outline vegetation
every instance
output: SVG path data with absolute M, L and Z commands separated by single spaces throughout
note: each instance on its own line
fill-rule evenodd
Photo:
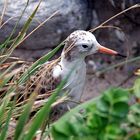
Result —
M 55 123 L 53 125 L 51 131 L 52 131 L 52 135 L 55 140 L 61 139 L 60 140 L 70 139 L 69 140 L 103 140 L 136 140 L 140 139 L 140 123 L 139 125 L 140 117 L 140 104 L 139 100 L 140 94 L 140 79 L 139 79 L 137 80 L 136 80 L 135 84 L 132 89 L 112 88 L 108 90 L 104 91 L 104 92 L 101 96 L 94 99 L 77 107 L 68 113 Z
M 52 104 L 56 103 L 58 94 L 69 77 L 69 75 L 65 80 L 61 82 L 57 89 L 54 92 L 48 99 L 48 101 L 44 103 L 42 107 L 40 107 L 35 115 L 31 120 L 30 113 L 32 110 L 37 94 L 35 91 L 31 94 L 28 101 L 24 105 L 20 107 L 16 105 L 16 98 L 18 94 L 18 87 L 22 85 L 27 82 L 31 75 L 33 75 L 40 66 L 47 61 L 59 50 L 62 45 L 61 44 L 49 53 L 44 56 L 38 60 L 29 68 L 27 72 L 23 73 L 19 79 L 14 85 L 10 84 L 10 80 L 13 75 L 11 72 L 15 65 L 22 63 L 24 62 L 19 59 L 11 57 L 10 56 L 15 49 L 27 38 L 35 31 L 40 27 L 48 20 L 56 14 L 55 13 L 50 17 L 42 23 L 30 33 L 26 35 L 27 30 L 28 30 L 41 2 L 41 0 L 37 6 L 22 28 L 20 32 L 15 39 L 13 36 L 20 21 L 28 5 L 29 0 L 26 6 L 18 20 L 10 36 L 6 39 L 4 43 L 0 45 L 0 140 L 6 140 L 7 138 L 17 140 L 27 140 L 35 138 L 38 136 L 42 139 L 49 139 L 53 138 L 55 140 L 67 140 L 65 139 L 74 140 L 91 140 L 89 139 L 110 140 L 122 139 L 129 140 L 136 140 L 140 139 L 140 79 L 138 78 L 135 83 L 133 87 L 129 89 L 116 88 L 112 88 L 104 92 L 101 96 L 91 100 L 78 106 L 67 113 L 55 122 L 50 124 L 49 121 L 49 117 L 51 109 Z M 138 56 L 136 59 L 127 60 L 131 62 L 140 59 Z M 1 29 L 6 23 L 0 25 Z M 122 65 L 127 62 L 125 62 L 118 65 Z M 98 27 L 103 27 L 103 24 Z M 138 70 L 137 74 L 140 75 Z M 15 95 L 13 99 L 13 94 Z M 9 60 L 13 60 L 9 62 Z M 110 68 L 114 68 L 114 66 Z

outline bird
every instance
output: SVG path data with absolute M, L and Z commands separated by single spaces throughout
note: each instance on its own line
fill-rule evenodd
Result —
M 98 52 L 101 53 L 118 56 L 125 56 L 114 50 L 105 47 L 99 44 L 95 37 L 91 32 L 82 30 L 77 30 L 73 32 L 65 39 L 64 47 L 61 54 L 60 58 L 43 64 L 40 67 L 35 73 L 35 74 L 31 75 L 27 82 L 18 88 L 20 95 L 19 100 L 23 100 L 29 96 L 36 88 L 38 93 L 37 100 L 37 101 L 41 101 L 49 96 L 49 94 L 53 92 L 62 80 L 64 80 L 68 75 L 71 71 L 71 73 L 62 90 L 59 94 L 60 96 L 64 94 L 65 93 L 67 93 L 67 96 L 74 102 L 70 101 L 67 101 L 67 105 L 68 105 L 72 108 L 76 106 L 78 101 L 79 102 L 80 102 L 83 92 L 85 83 L 86 75 L 86 67 L 85 58 L 90 55 L 93 55 Z M 23 64 L 20 68 L 16 69 L 16 71 L 10 82 L 11 83 L 15 83 L 24 72 L 28 70 L 28 69 L 32 64 L 33 63 L 29 63 L 27 64 Z M 24 92 L 24 96 L 22 95 Z

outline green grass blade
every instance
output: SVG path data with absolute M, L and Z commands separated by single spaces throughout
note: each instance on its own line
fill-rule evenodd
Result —
M 3 98 L 2 103 L 0 106 L 0 126 L 1 126 L 3 118 L 4 113 L 2 113 L 6 110 L 6 106 L 7 106 L 9 102 L 11 97 L 10 96 L 10 92 L 11 94 L 14 89 L 11 87 L 7 92 L 5 97 Z
M 56 101 L 56 98 L 61 91 L 65 84 L 71 74 L 73 70 L 72 68 L 72 70 L 68 75 L 60 84 L 56 90 L 51 96 L 48 101 L 40 110 L 37 114 L 33 121 L 31 126 L 27 135 L 26 135 L 24 140 L 28 140 L 33 138 L 33 137 L 44 121 L 48 119 L 49 118 L 49 114 L 51 109 L 51 105 Z
M 12 45 L 11 46 L 9 50 L 8 52 L 7 50 L 7 55 L 5 59 L 1 62 L 3 62 L 10 56 L 13 51 L 22 41 L 26 34 L 27 30 L 28 30 L 33 19 L 39 7 L 42 0 L 40 0 L 37 6 L 34 11 L 33 11 L 31 15 L 28 19 L 23 26 L 23 28 L 22 28 L 20 33 L 19 34 L 16 38 Z M 27 4 L 29 2 L 28 0 Z
M 0 73 L 0 89 L 2 89 L 9 81 L 12 77 L 12 75 L 5 77 L 5 76 L 16 64 L 17 63 L 13 63 L 9 68 L 4 71 L 5 72 Z M 5 95 L 6 95 L 6 94 L 5 93 Z
M 11 42 L 12 44 L 14 40 L 10 40 L 9 38 L 5 40 L 4 43 L 0 44 L 0 50 L 1 52 L 3 48 L 4 49 L 6 46 L 11 44 Z
M 16 62 L 14 63 L 5 70 L 4 72 L 0 73 L 0 78 L 1 78 L 9 72 L 17 63 Z
M 10 77 L 6 77 L 5 79 L 1 78 L 0 79 L 1 80 L 0 83 L 0 89 L 2 89 L 10 80 L 12 76 L 8 76 Z
M 20 84 L 24 83 L 39 67 L 46 62 L 52 57 L 53 57 L 58 50 L 62 47 L 63 43 L 63 42 L 54 49 L 47 54 L 42 57 L 33 64 L 28 70 L 26 70 L 28 71 L 23 74 L 18 82 Z
M 7 117 L 4 128 L 3 128 L 0 136 L 0 140 L 6 140 L 7 139 L 7 135 L 9 123 L 12 115 L 12 108 L 13 108 L 12 106 L 8 113 Z
M 12 38 L 14 33 L 15 33 L 17 26 L 18 26 L 21 19 L 24 14 L 27 7 L 29 3 L 29 0 L 27 0 L 25 7 L 22 12 L 20 16 L 19 17 L 19 18 L 14 27 L 11 33 L 8 38 L 4 41 L 4 43 L 0 45 L 0 48 L 1 54 L 4 54 L 5 50 L 6 47 L 14 41 L 15 40 L 10 39 Z M 0 64 L 4 62 L 8 57 L 4 57 L 6 58 L 1 60 L 0 58 Z M 6 56 L 8 52 L 6 50 Z M 2 50 L 3 48 L 3 52 Z
M 17 46 L 22 40 L 26 34 L 27 30 L 28 30 L 33 19 L 40 5 L 42 0 L 40 0 L 37 6 L 28 19 L 23 26 L 23 28 L 21 30 L 20 34 L 17 38 L 13 45 L 12 45 L 14 48 L 17 47 Z
M 25 124 L 26 124 L 30 114 L 31 109 L 33 105 L 36 95 L 35 93 L 31 93 L 33 94 L 31 95 L 27 105 L 26 104 L 25 108 L 18 121 L 18 124 L 17 124 L 14 136 L 14 140 L 15 140 L 19 139 L 23 132 L 23 130 L 25 126 Z

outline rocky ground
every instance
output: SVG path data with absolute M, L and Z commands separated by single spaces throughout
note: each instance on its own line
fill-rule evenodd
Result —
M 137 3 L 140 3 L 140 0 L 102 0 L 98 1 L 94 0 L 59 0 L 55 1 L 43 1 L 29 32 L 39 24 L 38 21 L 43 21 L 53 13 L 59 9 L 59 14 L 49 21 L 42 27 L 25 41 L 21 45 L 19 48 L 14 51 L 13 55 L 29 61 L 34 61 L 51 50 L 56 46 L 64 39 L 73 31 L 78 29 L 82 29 L 87 30 L 94 28 L 112 16 L 125 9 Z M 95 35 L 100 43 L 101 44 L 119 51 L 120 52 L 127 55 L 126 59 L 118 57 L 116 58 L 110 56 L 98 54 L 87 58 L 88 70 L 85 90 L 83 96 L 83 100 L 86 100 L 100 93 L 105 89 L 111 86 L 121 86 L 130 87 L 133 83 L 134 79 L 136 78 L 133 73 L 139 66 L 139 63 L 129 63 L 115 69 L 108 70 L 104 73 L 100 74 L 97 73 L 98 69 L 104 69 L 110 66 L 135 57 L 140 55 L 140 8 L 136 8 L 116 18 L 112 21 L 107 24 L 119 27 L 123 30 L 119 31 L 115 29 L 100 29 L 94 32 Z M 17 20 L 17 16 L 19 16 L 26 3 L 23 1 L 12 0 L 14 1 L 8 3 L 5 15 L 3 20 L 6 20 L 11 17 L 15 17 L 12 21 L 5 25 L 0 31 L 0 42 L 2 43 L 12 30 L 14 25 Z M 37 3 L 31 0 L 27 9 L 20 23 L 16 32 L 18 33 L 29 15 Z M 96 74 L 94 74 L 94 68 L 93 59 L 97 66 Z M 3 7 L 4 0 L 0 1 L 0 12 Z

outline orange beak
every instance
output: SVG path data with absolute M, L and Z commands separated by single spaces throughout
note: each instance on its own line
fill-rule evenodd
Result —
M 99 52 L 102 53 L 113 55 L 118 55 L 119 56 L 126 57 L 126 56 L 121 54 L 116 51 L 113 50 L 100 45 L 99 48 Z

